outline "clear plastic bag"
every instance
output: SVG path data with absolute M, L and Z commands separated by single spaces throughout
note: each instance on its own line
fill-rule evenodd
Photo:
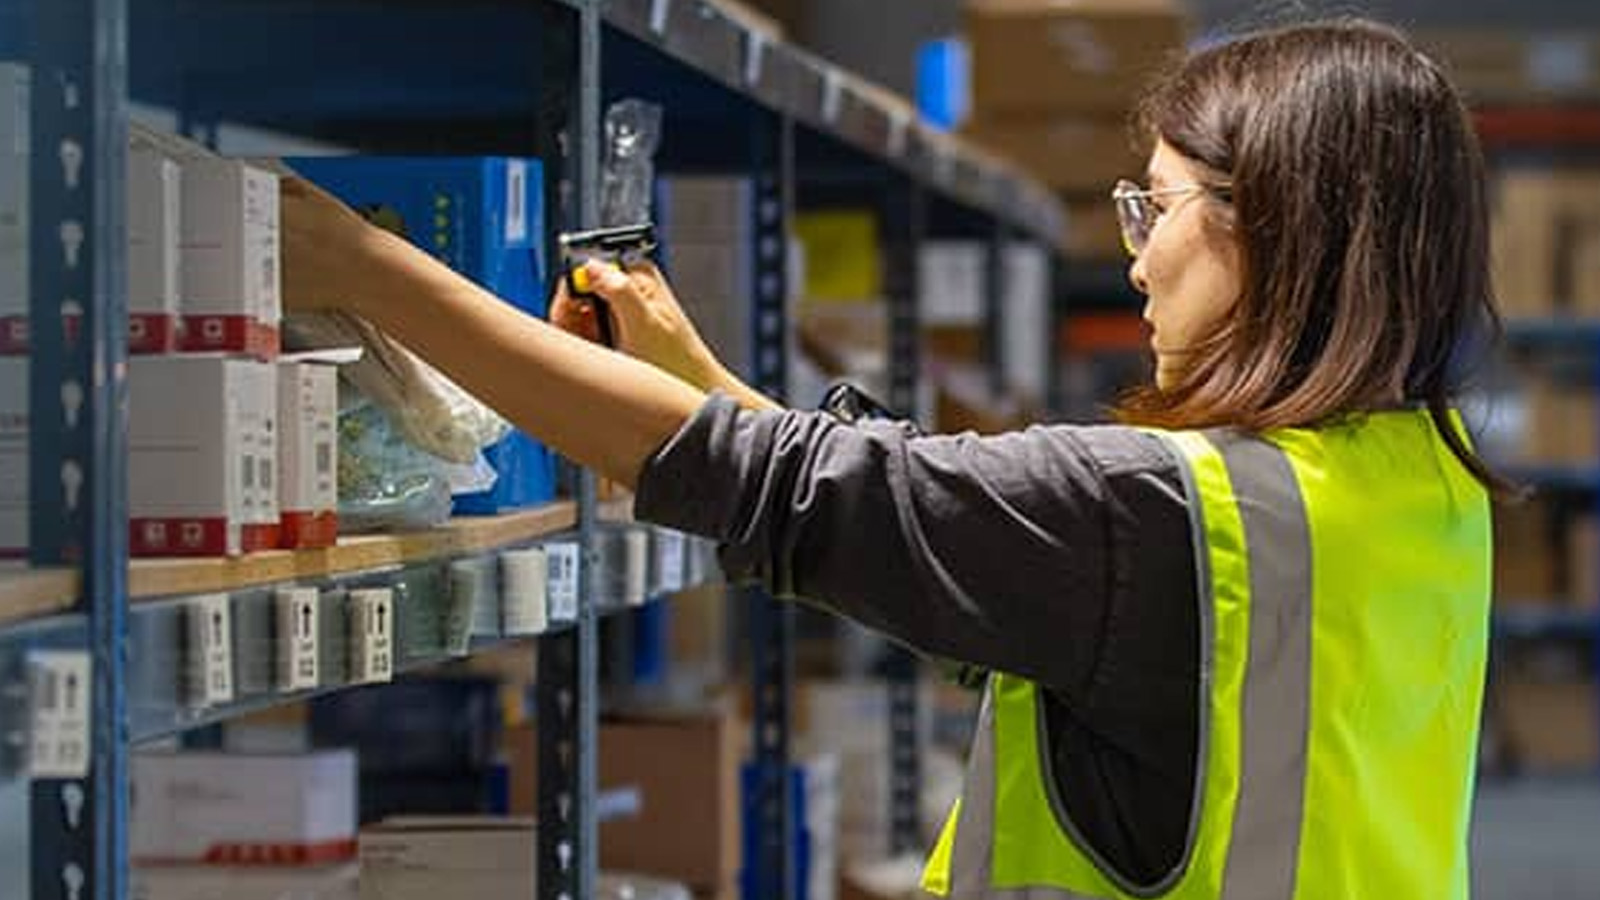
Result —
M 451 464 L 414 446 L 380 406 L 342 383 L 338 431 L 339 439 L 338 470 L 340 531 L 346 533 L 423 530 L 441 525 L 450 519 L 453 493 L 486 490 L 494 484 L 495 474 L 477 453 L 469 464 Z
M 633 98 L 612 103 L 605 116 L 605 155 L 602 172 L 601 224 L 608 227 L 639 224 L 650 220 L 654 179 L 654 157 L 659 146 L 662 126 L 662 107 Z

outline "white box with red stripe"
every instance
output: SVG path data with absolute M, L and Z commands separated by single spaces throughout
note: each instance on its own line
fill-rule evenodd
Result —
M 182 160 L 181 264 L 183 332 L 182 349 L 191 352 L 225 352 L 273 360 L 279 351 L 280 299 L 279 213 L 278 176 L 237 160 L 195 156 Z

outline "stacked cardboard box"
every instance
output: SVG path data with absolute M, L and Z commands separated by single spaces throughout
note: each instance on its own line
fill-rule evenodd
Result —
M 1538 317 L 1560 314 L 1600 317 L 1600 169 L 1508 169 L 1496 178 L 1492 228 L 1495 289 L 1503 312 L 1510 317 Z
M 1600 97 L 1600 38 L 1581 32 L 1518 33 L 1506 30 L 1454 29 L 1417 30 L 1412 37 L 1425 51 L 1445 65 L 1455 83 L 1474 104 L 1542 102 Z
M 1189 21 L 1178 0 L 967 0 L 964 30 L 972 49 L 973 117 L 964 130 L 968 135 L 1016 161 L 1061 193 L 1069 208 L 1068 242 L 1084 258 L 1117 258 L 1121 252 L 1114 234 L 1097 228 L 1084 231 L 1084 239 L 1072 239 L 1081 218 L 1086 225 L 1097 221 L 1091 209 L 1109 208 L 1109 193 L 1118 177 L 1139 178 L 1146 164 L 1130 129 L 1130 115 L 1141 93 L 1179 56 L 1189 36 Z

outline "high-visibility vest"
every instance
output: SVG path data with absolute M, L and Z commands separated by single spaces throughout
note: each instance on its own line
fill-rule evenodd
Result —
M 1182 898 L 1188 900 L 1365 900 L 1369 898 L 1466 898 L 1469 890 L 1468 832 L 1488 640 L 1491 545 L 1488 493 L 1453 455 L 1424 411 L 1371 413 L 1328 428 L 1282 430 L 1254 437 L 1232 432 L 1159 432 L 1181 461 L 1194 534 L 1201 616 L 1200 741 L 1188 841 L 1178 865 L 1156 884 L 1131 884 L 1089 846 L 1074 825 L 1072 797 L 1060 797 L 1045 736 L 1040 689 L 1022 678 L 995 674 L 985 696 L 964 791 L 924 873 L 924 888 L 940 896 L 1046 900 L 1077 898 Z

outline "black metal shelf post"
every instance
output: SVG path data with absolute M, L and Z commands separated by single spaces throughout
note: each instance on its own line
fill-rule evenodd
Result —
M 595 896 L 599 860 L 594 801 L 597 792 L 598 624 L 595 604 L 599 558 L 596 552 L 596 487 L 594 474 L 586 469 L 579 477 L 579 600 L 576 626 L 541 637 L 537 650 L 538 807 L 537 891 L 544 900 L 576 900 Z M 538 153 L 547 160 L 562 162 L 546 168 L 549 220 L 564 229 L 595 227 L 599 216 L 600 55 L 601 21 L 599 0 L 585 0 L 574 11 L 549 4 L 541 9 L 543 56 Z M 553 227 L 546 239 L 547 259 L 557 260 Z
M 927 225 L 926 199 L 922 185 L 914 178 L 896 179 L 888 188 L 884 206 L 885 274 L 889 329 L 889 373 L 888 402 L 892 410 L 913 419 L 919 418 L 918 389 L 921 361 L 919 257 Z M 895 854 L 924 850 L 920 821 L 921 764 L 919 740 L 918 669 L 916 656 L 900 645 L 890 645 L 886 671 L 889 709 L 890 847 Z
M 753 847 L 757 858 L 744 861 L 747 870 L 756 880 L 752 888 L 762 900 L 789 900 L 800 895 L 799 874 L 795 852 L 796 826 L 791 782 L 794 608 L 757 590 L 749 592 L 754 707 L 752 724 L 754 780 L 746 814 L 753 817 L 758 831 Z M 755 291 L 751 339 L 754 388 L 781 403 L 787 399 L 788 357 L 788 240 L 794 204 L 794 124 L 786 114 L 757 115 L 751 130 L 751 159 L 753 190 L 751 243 Z

